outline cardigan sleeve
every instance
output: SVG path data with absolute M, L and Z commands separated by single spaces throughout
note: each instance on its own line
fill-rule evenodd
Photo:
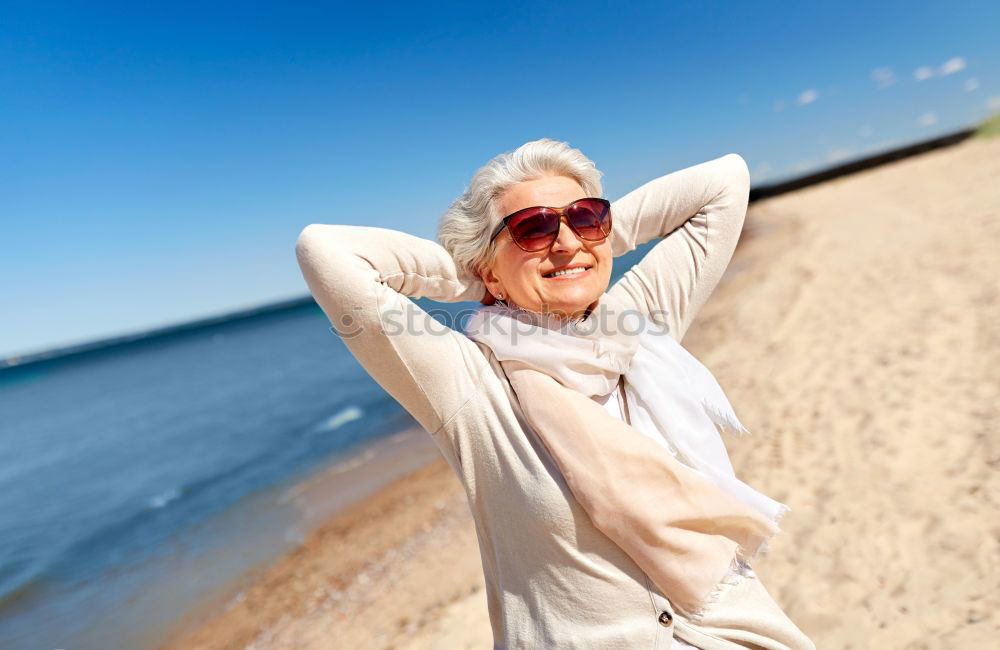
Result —
M 674 338 L 680 341 L 696 315 L 718 283 L 730 260 L 740 236 L 746 213 L 749 191 L 749 172 L 743 157 L 733 153 L 653 179 L 612 203 L 613 228 L 612 239 L 613 255 L 619 256 L 654 238 L 663 238 L 640 262 L 627 271 L 609 292 L 624 303 L 666 325 Z
M 477 301 L 486 290 L 478 278 L 461 277 L 450 255 L 437 243 L 389 229 L 358 226 L 314 224 L 304 228 L 296 243 L 297 260 L 310 290 L 338 334 L 366 371 L 429 432 L 435 435 L 475 392 L 480 370 L 488 363 L 476 345 L 461 333 L 443 325 L 409 299 L 423 296 L 439 302 Z

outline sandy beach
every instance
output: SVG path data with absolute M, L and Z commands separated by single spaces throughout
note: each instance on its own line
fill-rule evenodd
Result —
M 692 326 L 684 344 L 714 372 L 753 436 L 726 441 L 741 478 L 792 507 L 770 554 L 754 564 L 771 593 L 820 648 L 987 648 L 1000 640 L 1000 189 L 1000 138 L 974 140 L 752 204 L 743 238 L 725 279 Z M 461 487 L 442 460 L 434 460 L 320 524 L 303 545 L 260 573 L 254 584 L 199 620 L 186 621 L 163 650 L 251 648 L 258 649 L 398 648 L 403 650 L 489 648 L 492 644 L 475 533 Z

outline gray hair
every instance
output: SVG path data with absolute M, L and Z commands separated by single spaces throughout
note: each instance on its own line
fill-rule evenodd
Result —
M 564 176 L 575 180 L 590 197 L 602 197 L 601 173 L 590 159 L 567 143 L 544 138 L 525 143 L 513 151 L 499 154 L 476 172 L 465 192 L 455 200 L 441 218 L 438 231 L 438 241 L 451 255 L 460 270 L 477 276 L 493 259 L 496 245 L 488 240 L 505 215 L 500 214 L 499 199 L 511 187 L 522 182 L 548 176 Z

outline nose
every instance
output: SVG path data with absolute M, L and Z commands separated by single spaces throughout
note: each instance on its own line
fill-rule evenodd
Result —
M 574 253 L 582 247 L 583 243 L 578 237 L 573 229 L 571 228 L 565 215 L 560 216 L 561 221 L 560 228 L 556 239 L 551 248 L 551 252 L 568 253 Z

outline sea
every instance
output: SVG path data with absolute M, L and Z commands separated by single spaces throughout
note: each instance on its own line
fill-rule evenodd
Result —
M 306 478 L 331 468 L 385 468 L 373 460 L 376 450 L 388 448 L 418 425 L 358 364 L 314 301 L 306 298 L 289 305 L 109 341 L 0 368 L 0 648 L 7 650 L 143 650 L 158 646 L 178 620 L 231 596 L 232 584 L 302 542 L 314 522 L 289 495 Z M 476 305 L 435 303 L 415 301 L 446 325 L 457 328 Z M 615 268 L 629 268 L 621 257 Z

